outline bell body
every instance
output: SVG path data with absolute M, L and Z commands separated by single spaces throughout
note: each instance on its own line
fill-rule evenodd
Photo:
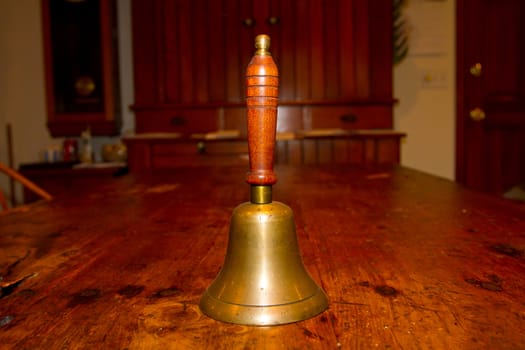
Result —
M 219 274 L 201 298 L 200 307 L 203 312 L 214 319 L 226 322 L 249 325 L 272 325 L 290 323 L 310 318 L 324 311 L 328 306 L 328 299 L 323 291 L 310 276 L 303 265 L 297 240 L 292 209 L 282 203 L 274 201 L 267 204 L 242 203 L 234 210 L 231 221 L 227 252 L 223 266 Z

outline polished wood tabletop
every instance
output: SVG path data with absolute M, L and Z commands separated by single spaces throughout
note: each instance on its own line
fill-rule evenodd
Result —
M 74 191 L 0 216 L 0 349 L 369 349 L 374 348 L 415 349 L 519 349 L 525 346 L 525 206 L 466 189 L 452 182 L 401 167 L 359 168 L 344 166 L 276 166 L 278 181 L 274 188 L 274 199 L 290 206 L 294 213 L 298 239 L 305 267 L 329 296 L 329 309 L 314 318 L 286 325 L 266 327 L 242 326 L 215 321 L 202 314 L 198 306 L 201 295 L 220 270 L 225 256 L 231 214 L 235 206 L 249 199 L 249 186 L 244 182 L 246 166 L 182 168 L 157 173 L 129 174 Z

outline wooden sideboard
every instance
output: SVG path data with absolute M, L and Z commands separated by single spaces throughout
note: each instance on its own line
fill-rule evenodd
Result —
M 397 164 L 400 160 L 400 143 L 405 134 L 400 132 L 388 130 L 365 130 L 349 132 L 336 132 L 332 130 L 308 132 L 303 135 L 287 133 L 278 134 L 275 149 L 275 164 L 323 164 L 327 163 L 372 164 Z M 159 134 L 141 134 L 124 138 L 128 151 L 128 167 L 131 172 L 156 169 L 164 169 L 185 166 L 196 166 L 220 163 L 226 165 L 248 163 L 248 145 L 244 138 L 210 139 L 203 137 L 186 138 L 178 134 L 165 133 Z
M 278 137 L 275 159 L 277 163 L 295 164 L 332 163 L 399 163 L 399 141 L 404 135 L 393 130 L 392 107 L 395 101 L 392 94 L 392 4 L 391 0 L 304 1 L 282 0 L 210 1 L 198 0 L 132 0 L 133 53 L 135 101 L 132 107 L 135 114 L 136 136 L 126 138 L 130 171 L 165 168 L 208 163 L 212 155 L 225 163 L 247 162 L 245 87 L 245 70 L 254 52 L 254 39 L 259 33 L 269 34 L 271 41 L 270 51 L 279 71 L 279 95 L 277 133 L 286 136 Z M 234 139 L 195 139 L 194 134 L 205 134 L 234 129 L 239 135 Z M 343 130 L 346 135 L 303 135 L 327 129 Z

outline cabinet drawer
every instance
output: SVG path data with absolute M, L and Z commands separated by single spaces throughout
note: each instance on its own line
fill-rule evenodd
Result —
M 278 106 L 278 113 L 276 130 L 278 133 L 291 132 L 298 130 L 304 129 L 303 116 L 303 106 Z M 219 117 L 220 123 L 220 129 L 229 130 L 239 130 L 241 137 L 245 138 L 247 135 L 247 109 L 244 107 L 239 107 L 237 108 L 224 108 L 223 117 Z
M 171 155 L 169 156 L 186 155 L 198 155 L 198 142 L 178 142 L 176 143 L 167 143 L 151 144 L 151 152 L 152 156 Z
M 246 141 L 196 141 L 192 142 L 192 141 L 172 143 L 160 143 L 151 145 L 151 151 L 153 156 L 170 155 L 168 156 L 187 155 L 196 155 L 200 154 L 213 155 L 242 154 L 248 154 L 248 145 Z
M 151 149 L 151 162 L 150 167 L 154 169 L 170 168 L 182 166 L 193 166 L 219 164 L 243 164 L 247 162 L 248 158 L 248 146 L 246 141 L 228 141 L 224 140 L 208 141 L 196 141 L 190 141 L 167 143 L 154 143 L 150 145 Z
M 218 111 L 215 109 L 191 109 L 183 110 L 155 111 L 136 111 L 136 133 L 166 132 L 178 132 L 188 136 L 194 133 L 205 133 L 215 131 L 219 129 L 219 124 Z
M 305 114 L 305 129 L 341 128 L 344 129 L 387 129 L 392 128 L 392 114 L 390 106 L 354 106 L 350 107 L 342 106 L 311 106 L 306 109 Z

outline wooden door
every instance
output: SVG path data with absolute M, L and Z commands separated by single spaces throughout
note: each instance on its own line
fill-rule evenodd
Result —
M 525 2 L 521 0 L 457 0 L 457 144 L 456 175 L 458 181 L 472 188 L 495 193 L 502 193 L 517 184 L 525 182 Z

